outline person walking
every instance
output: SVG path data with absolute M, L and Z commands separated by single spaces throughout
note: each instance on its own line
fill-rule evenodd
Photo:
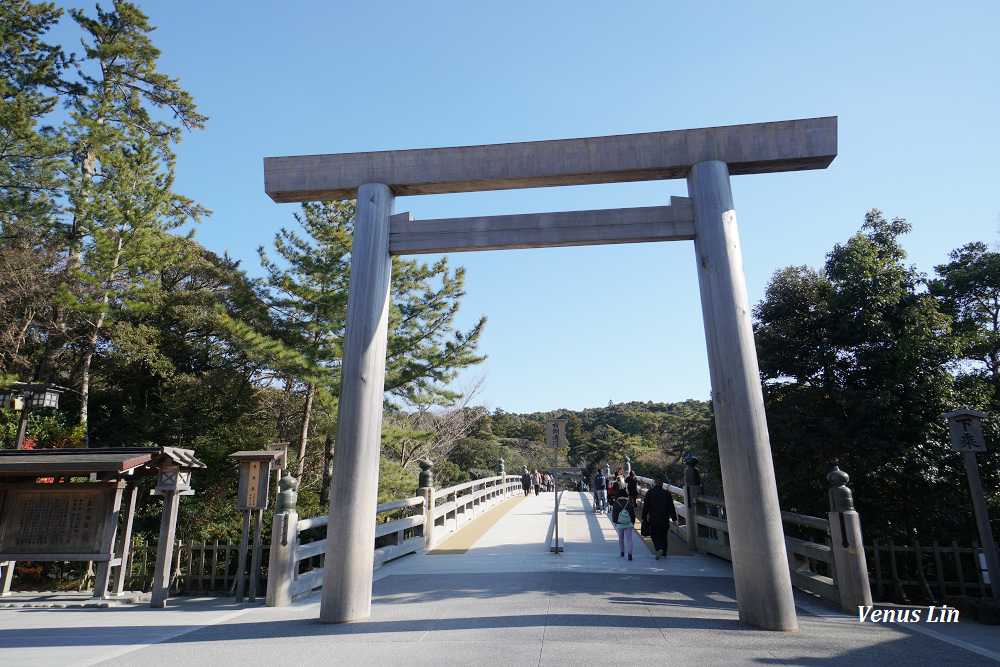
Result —
M 525 495 L 526 496 L 530 495 L 531 487 L 532 486 L 531 479 L 531 475 L 525 466 L 521 478 L 522 488 Z
M 627 492 L 634 506 L 637 508 L 639 504 L 638 499 L 638 479 L 634 472 L 631 469 L 625 479 L 626 483 Z
M 534 490 L 534 495 L 539 496 L 542 483 L 542 477 L 536 468 L 532 474 L 532 483 Z
M 602 471 L 599 470 L 594 482 L 596 510 L 601 513 L 606 510 L 608 502 L 607 489 L 607 479 Z
M 656 474 L 654 478 L 654 483 L 651 489 L 646 493 L 642 509 L 642 521 L 648 525 L 650 532 L 650 536 L 656 555 L 656 561 L 666 557 L 668 546 L 668 538 L 670 523 L 677 527 L 677 515 L 670 492 L 663 488 L 664 478 L 662 474 Z
M 615 489 L 616 493 L 612 506 L 612 522 L 617 530 L 620 552 L 620 556 L 625 556 L 627 546 L 628 560 L 633 560 L 633 544 L 634 522 L 636 515 L 635 507 L 628 495 L 623 480 L 616 482 Z

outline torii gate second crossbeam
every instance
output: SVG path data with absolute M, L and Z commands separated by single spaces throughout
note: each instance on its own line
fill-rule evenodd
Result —
M 347 622 L 370 616 L 375 522 L 392 254 L 694 239 L 723 479 L 727 503 L 735 586 L 741 623 L 755 628 L 789 631 L 797 627 L 729 177 L 733 175 L 826 168 L 837 155 L 837 118 L 824 118 L 581 139 L 448 148 L 291 157 L 264 158 L 265 191 L 277 203 L 357 198 L 337 433 L 337 453 L 332 487 L 320 621 Z M 502 216 L 413 222 L 408 214 L 393 215 L 395 196 L 666 179 L 687 178 L 689 198 L 676 198 L 666 207 Z

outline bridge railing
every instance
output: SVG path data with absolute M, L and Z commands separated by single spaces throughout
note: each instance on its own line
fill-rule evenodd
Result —
M 433 528 L 430 532 L 433 542 L 426 547 L 432 548 L 473 520 L 478 516 L 501 501 L 512 496 L 520 491 L 520 479 L 513 476 L 499 475 L 494 477 L 475 480 L 439 490 L 433 489 Z M 427 500 L 426 487 L 422 487 L 420 491 Z
M 860 605 L 871 605 L 871 594 L 858 515 L 854 510 L 850 492 L 846 485 L 849 476 L 835 468 L 827 477 L 831 484 L 831 511 L 827 519 L 782 511 L 781 516 L 784 527 L 786 550 L 792 584 L 796 587 L 839 604 L 845 611 L 852 612 Z M 680 499 L 674 501 L 680 524 L 670 530 L 686 541 L 690 550 L 708 553 L 732 561 L 725 500 L 701 494 L 700 477 L 694 467 L 698 460 L 693 458 L 686 476 L 688 483 L 683 488 L 664 484 L 664 488 Z M 653 483 L 651 478 L 640 477 L 640 495 L 644 496 Z
M 520 491 L 519 478 L 502 474 L 494 477 L 476 480 L 439 490 L 433 489 L 429 466 L 422 463 L 421 486 L 418 490 L 418 496 L 380 504 L 376 508 L 374 567 L 408 554 L 430 549 L 471 522 L 475 517 Z M 322 586 L 326 548 L 326 538 L 310 540 L 302 534 L 328 525 L 328 515 L 300 520 L 294 506 L 293 478 L 282 479 L 282 487 L 273 521 L 267 592 L 267 606 L 282 606 Z

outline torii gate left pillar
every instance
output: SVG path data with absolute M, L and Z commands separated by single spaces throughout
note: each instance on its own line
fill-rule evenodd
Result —
M 391 258 L 389 254 L 389 230 L 394 198 L 389 186 L 375 183 L 362 185 L 358 189 L 341 379 L 341 389 L 336 436 L 337 450 L 333 474 L 320 617 L 321 622 L 334 623 L 362 619 L 370 615 L 381 434 L 391 271 Z
M 276 203 L 358 198 L 335 461 L 320 621 L 349 622 L 369 616 L 391 263 L 389 255 L 497 249 L 694 239 L 720 447 L 720 461 L 729 508 L 735 585 L 741 623 L 763 629 L 788 631 L 797 629 L 741 259 L 729 175 L 826 168 L 837 154 L 837 119 L 832 117 L 598 138 L 451 148 L 265 159 L 265 190 Z M 408 214 L 392 215 L 393 196 L 666 179 L 687 178 L 690 198 L 674 198 L 670 206 L 411 222 Z

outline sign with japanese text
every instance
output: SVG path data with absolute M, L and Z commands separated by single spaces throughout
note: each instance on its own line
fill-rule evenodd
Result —
M 47 553 L 95 556 L 94 560 L 108 559 L 110 555 L 101 553 L 106 522 L 111 518 L 117 519 L 117 514 L 112 512 L 116 490 L 112 488 L 56 488 L 47 489 L 9 489 L 6 493 L 0 531 L 0 552 L 6 556 L 29 554 L 36 556 Z
M 985 440 L 979 419 L 985 415 L 963 410 L 945 415 L 949 421 L 952 448 L 959 452 L 983 452 L 987 451 Z
M 545 428 L 546 446 L 551 449 L 559 449 L 566 446 L 565 439 L 565 425 L 568 419 L 547 419 L 545 422 Z
M 261 510 L 266 509 L 268 502 L 268 481 L 270 469 L 270 460 L 250 460 L 241 462 L 241 472 L 237 498 L 237 510 Z

